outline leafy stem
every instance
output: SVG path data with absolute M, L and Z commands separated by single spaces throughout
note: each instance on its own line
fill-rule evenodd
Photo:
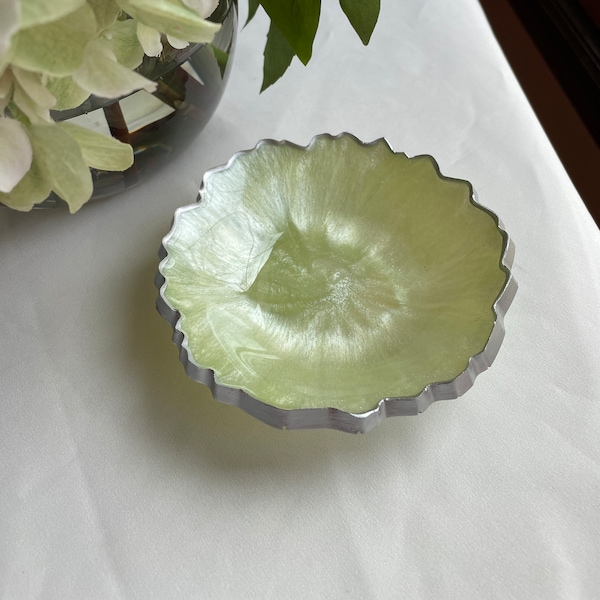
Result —
M 305 66 L 310 60 L 320 17 L 321 0 L 248 0 L 249 11 L 246 25 L 253 19 L 260 5 L 264 9 L 271 21 L 264 53 L 263 81 L 261 92 L 277 81 L 285 72 L 296 55 Z M 379 16 L 380 8 L 380 0 L 339 0 L 342 10 L 364 45 L 368 44 Z

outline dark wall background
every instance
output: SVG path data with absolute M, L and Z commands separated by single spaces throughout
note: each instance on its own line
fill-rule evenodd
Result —
M 600 185 L 598 181 L 600 174 L 600 0 L 479 0 L 511 66 L 548 136 L 576 187 L 595 220 L 600 226 Z

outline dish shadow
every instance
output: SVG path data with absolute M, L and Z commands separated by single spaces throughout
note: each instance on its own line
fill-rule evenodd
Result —
M 356 465 L 372 463 L 381 452 L 414 455 L 419 431 L 425 424 L 422 418 L 390 418 L 366 435 L 354 435 L 331 430 L 278 430 L 263 423 L 236 407 L 223 404 L 213 399 L 208 387 L 189 379 L 179 361 L 177 348 L 171 339 L 172 329 L 156 310 L 155 303 L 158 293 L 153 280 L 159 262 L 157 257 L 155 261 L 143 265 L 130 277 L 130 295 L 126 300 L 124 308 L 128 313 L 130 354 L 140 383 L 144 387 L 145 409 L 143 424 L 152 440 L 158 439 L 171 452 L 175 452 L 183 460 L 202 463 L 204 469 L 207 462 L 216 469 L 257 472 L 275 467 L 293 471 L 295 475 L 313 475 L 325 461 L 352 460 Z

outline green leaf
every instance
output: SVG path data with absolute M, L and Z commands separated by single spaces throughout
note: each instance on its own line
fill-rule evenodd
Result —
M 368 44 L 379 16 L 380 6 L 380 0 L 339 0 L 342 8 L 348 19 L 364 45 Z
M 221 26 L 202 19 L 195 11 L 188 7 L 180 0 L 118 0 L 119 5 L 131 16 L 147 26 L 179 39 L 191 42 L 210 43 Z
M 10 192 L 18 183 L 28 171 L 32 162 L 32 147 L 29 138 L 22 125 L 18 121 L 8 118 L 0 117 L 0 192 Z
M 18 211 L 28 211 L 32 209 L 34 205 L 43 202 L 49 195 L 52 189 L 51 181 L 35 156 L 33 156 L 33 160 L 30 168 L 24 176 L 14 188 L 8 193 L 0 193 L 0 203 Z
M 86 2 L 86 0 L 26 0 L 21 2 L 20 28 L 25 29 L 30 27 L 42 25 L 59 19 L 73 12 L 82 7 Z
M 255 15 L 260 4 L 260 0 L 248 0 L 248 14 L 246 22 L 244 25 L 244 27 L 253 19 Z
M 77 141 L 82 152 L 83 158 L 88 166 L 97 169 L 111 171 L 123 171 L 132 166 L 134 158 L 132 147 L 115 139 L 74 124 L 67 122 L 62 122 L 57 124 Z
M 53 191 L 68 203 L 71 214 L 75 212 L 91 197 L 93 190 L 91 174 L 85 161 L 79 145 L 76 140 L 60 127 L 55 124 L 50 125 L 35 125 L 30 127 L 30 137 L 34 153 L 44 176 L 50 180 Z
M 90 93 L 77 85 L 71 76 L 59 78 L 53 78 L 49 79 L 46 86 L 56 99 L 55 110 L 64 110 L 77 107 L 89 97 Z
M 100 97 L 113 98 L 119 97 L 141 88 L 151 92 L 156 89 L 156 84 L 135 72 L 130 70 L 118 63 L 113 52 L 99 40 L 94 40 L 87 46 L 81 67 L 73 75 L 73 80 L 82 88 Z
M 214 45 L 211 45 L 210 47 L 217 62 L 220 71 L 221 77 L 224 77 L 227 66 L 229 59 L 229 53 L 222 50 Z
M 284 3 L 280 0 L 259 0 L 272 21 L 278 28 L 301 61 L 306 65 L 311 58 L 313 42 L 319 24 L 321 0 L 288 0 Z
M 115 55 L 118 62 L 132 70 L 138 67 L 142 62 L 144 51 L 138 39 L 137 32 L 137 23 L 132 19 L 129 19 L 121 21 L 117 21 L 108 29 L 103 34 L 104 42 L 112 51 Z
M 264 54 L 263 81 L 261 91 L 262 92 L 280 78 L 285 72 L 289 66 L 295 54 L 294 51 L 275 24 L 271 22 L 267 38 Z
M 14 48 L 12 63 L 29 71 L 34 71 L 53 76 L 64 76 L 72 74 L 81 64 L 86 46 L 96 33 L 96 23 L 93 11 L 87 4 L 76 11 L 54 22 L 20 31 L 15 36 L 13 40 Z

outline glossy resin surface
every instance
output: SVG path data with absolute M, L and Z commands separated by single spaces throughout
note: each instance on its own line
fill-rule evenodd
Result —
M 212 370 L 217 384 L 242 390 L 260 402 L 284 410 L 326 408 L 361 415 L 377 409 L 385 398 L 417 398 L 430 383 L 451 381 L 469 368 L 470 358 L 484 351 L 498 320 L 496 304 L 511 278 L 504 260 L 509 241 L 494 215 L 474 202 L 470 183 L 441 176 L 434 160 L 428 156 L 411 158 L 391 150 L 385 139 L 364 145 L 351 135 L 317 136 L 306 149 L 284 142 L 263 141 L 252 151 L 238 154 L 225 166 L 206 175 L 199 203 L 177 210 L 172 231 L 163 241 L 165 257 L 159 268 L 162 302 L 173 315 L 171 321 L 181 335 L 182 351 L 195 367 Z

